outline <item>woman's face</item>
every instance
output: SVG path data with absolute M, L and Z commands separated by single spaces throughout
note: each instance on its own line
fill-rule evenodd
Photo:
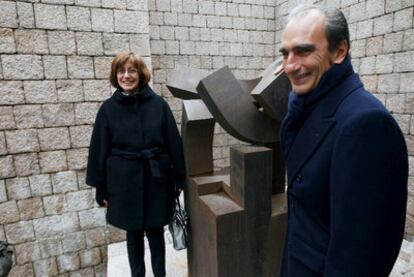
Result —
M 126 93 L 130 93 L 136 89 L 137 87 L 138 89 L 139 81 L 139 75 L 138 71 L 131 62 L 128 61 L 118 69 L 117 74 L 117 80 L 119 85 Z

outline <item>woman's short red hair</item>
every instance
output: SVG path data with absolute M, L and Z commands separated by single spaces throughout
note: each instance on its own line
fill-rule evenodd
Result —
M 141 88 L 149 82 L 151 78 L 151 74 L 142 57 L 136 55 L 132 52 L 121 52 L 116 55 L 112 62 L 111 66 L 111 70 L 110 74 L 109 79 L 112 85 L 117 88 L 121 88 L 120 87 L 117 80 L 117 73 L 120 68 L 128 62 L 132 63 L 137 70 L 139 75 L 139 88 Z

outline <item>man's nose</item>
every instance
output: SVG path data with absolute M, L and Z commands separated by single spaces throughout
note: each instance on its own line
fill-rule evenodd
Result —
M 300 67 L 300 65 L 297 60 L 293 54 L 294 53 L 289 53 L 284 62 L 284 70 L 286 74 L 288 74 L 297 71 Z

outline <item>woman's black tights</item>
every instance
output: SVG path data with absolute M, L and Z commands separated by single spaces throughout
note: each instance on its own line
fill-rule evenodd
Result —
M 137 230 L 135 231 L 127 231 L 126 238 L 127 236 L 127 249 L 130 267 L 131 269 L 131 277 L 145 277 L 144 247 L 144 230 Z M 145 230 L 145 233 L 148 240 L 151 254 L 151 263 L 154 277 L 163 277 L 166 275 L 165 268 L 165 251 L 164 230 L 162 226 L 160 228 Z

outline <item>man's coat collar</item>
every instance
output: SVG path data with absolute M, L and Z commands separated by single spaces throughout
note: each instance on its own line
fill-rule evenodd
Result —
M 286 164 L 289 171 L 288 185 L 291 185 L 292 182 L 301 168 L 310 158 L 322 142 L 332 129 L 336 123 L 335 114 L 341 102 L 350 94 L 363 86 L 357 74 L 354 73 L 341 82 L 338 86 L 318 103 L 317 107 L 313 110 L 297 135 L 288 155 Z

